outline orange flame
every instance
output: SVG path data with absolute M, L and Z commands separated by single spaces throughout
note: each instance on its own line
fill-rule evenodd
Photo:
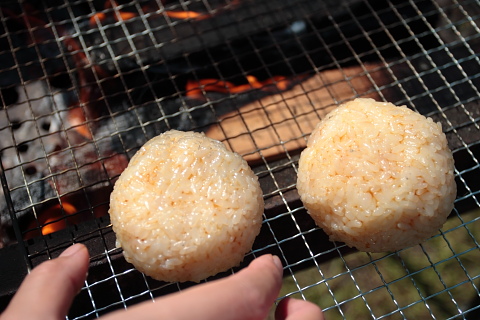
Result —
M 233 94 L 246 92 L 255 89 L 259 89 L 266 92 L 283 91 L 289 88 L 293 81 L 283 76 L 277 76 L 261 81 L 252 75 L 248 75 L 245 79 L 249 82 L 246 84 L 236 85 L 231 82 L 215 79 L 202 79 L 197 81 L 189 80 L 186 85 L 186 95 L 190 97 L 196 97 L 203 96 L 203 92 L 210 92 L 231 93 Z
M 165 13 L 168 17 L 176 19 L 204 19 L 209 15 L 203 15 L 200 13 L 193 11 L 172 11 L 166 10 Z M 125 11 L 117 10 L 118 15 L 112 14 L 117 22 L 122 21 L 128 20 L 138 16 L 137 13 Z M 100 12 L 95 14 L 90 17 L 89 22 L 92 27 L 96 25 L 96 20 L 102 21 L 106 20 L 107 16 L 104 12 Z M 114 8 L 118 7 L 115 1 L 106 1 L 104 7 L 105 9 Z M 148 4 L 142 7 L 143 11 L 147 12 L 151 11 Z
M 73 57 L 76 63 L 80 89 L 79 90 L 78 104 L 72 104 L 68 112 L 67 119 L 75 130 L 83 137 L 87 139 L 91 139 L 92 135 L 87 123 L 87 118 L 90 119 L 95 118 L 98 110 L 90 106 L 100 100 L 100 96 L 99 89 L 91 84 L 97 81 L 96 76 L 102 78 L 107 76 L 107 74 L 99 65 L 93 65 L 89 66 L 89 61 L 85 53 L 79 43 L 74 38 L 68 37 L 64 40 L 68 50 L 73 53 Z
M 38 208 L 35 218 L 31 220 L 25 228 L 23 238 L 26 240 L 60 231 L 70 225 L 77 225 L 81 222 L 108 215 L 108 199 L 112 190 L 110 186 L 106 186 L 87 193 L 89 210 L 85 204 L 85 194 L 82 192 L 76 192 L 60 199 L 61 203 L 53 201 L 51 204 L 44 208 Z M 111 158 L 105 159 L 104 163 L 108 171 L 113 175 L 118 176 L 128 163 L 127 158 L 123 155 L 116 155 Z M 99 162 L 97 166 L 102 166 Z
M 138 16 L 138 14 L 131 12 L 126 11 L 116 10 L 118 13 L 118 15 L 112 12 L 112 14 L 117 22 L 119 21 L 123 21 L 128 20 L 137 16 Z M 100 21 L 105 21 L 107 17 L 107 15 L 103 12 L 99 12 L 90 17 L 89 22 L 92 27 L 96 25 L 96 18 Z M 117 5 L 115 1 L 106 1 L 104 7 L 106 9 L 113 8 L 117 9 Z
M 81 107 L 75 107 L 68 112 L 68 120 L 70 124 L 75 130 L 77 132 L 82 136 L 87 139 L 92 139 L 91 131 L 89 129 L 88 125 L 86 124 L 86 120 L 85 115 Z
M 77 211 L 76 207 L 71 204 L 65 201 L 64 203 L 56 205 L 50 208 L 45 212 L 41 215 L 47 216 L 46 220 L 42 223 L 43 227 L 42 226 L 41 231 L 42 235 L 46 235 L 66 228 L 66 222 L 65 215 L 69 215 L 73 214 Z

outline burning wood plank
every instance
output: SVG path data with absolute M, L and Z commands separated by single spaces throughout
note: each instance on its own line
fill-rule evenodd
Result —
M 224 142 L 228 148 L 242 155 L 251 163 L 255 163 L 264 158 L 272 158 L 285 157 L 285 153 L 305 148 L 308 136 L 319 121 L 339 103 L 352 99 L 357 96 L 379 98 L 378 93 L 374 89 L 375 82 L 381 75 L 382 71 L 379 64 L 369 64 L 362 67 L 358 66 L 347 67 L 342 69 L 328 70 L 319 73 L 307 80 L 296 85 L 292 88 L 274 95 L 268 96 L 248 104 L 235 111 L 229 113 L 220 117 L 219 121 L 206 132 L 207 136 Z

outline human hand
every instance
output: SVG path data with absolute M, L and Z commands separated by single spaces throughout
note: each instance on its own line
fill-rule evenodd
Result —
M 158 298 L 153 302 L 144 302 L 125 310 L 115 311 L 101 318 L 105 320 L 142 319 L 163 319 L 188 320 L 193 319 L 206 320 L 215 319 L 238 320 L 264 320 L 280 290 L 282 277 L 282 268 L 280 260 L 276 257 L 271 255 L 264 255 L 254 260 L 248 267 L 229 277 L 199 285 L 177 293 Z M 86 278 L 89 260 L 88 250 L 81 244 L 75 244 L 67 249 L 57 258 L 43 263 L 34 269 L 25 279 L 4 313 L 0 316 L 0 320 L 21 319 L 41 320 L 46 319 L 64 319 L 75 295 L 79 292 Z M 275 315 L 275 320 L 323 320 L 323 315 L 320 309 L 312 303 L 301 300 L 286 298 L 279 303 Z

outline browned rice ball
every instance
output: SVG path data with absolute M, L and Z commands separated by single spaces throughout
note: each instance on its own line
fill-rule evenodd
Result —
M 176 131 L 172 130 L 150 140 L 137 152 L 117 181 L 111 194 L 110 213 L 112 225 L 117 237 L 117 246 L 122 247 L 125 258 L 139 270 L 156 279 L 170 282 L 179 281 L 198 281 L 238 265 L 252 246 L 255 238 L 260 230 L 264 206 L 263 194 L 256 176 L 241 156 L 226 149 L 221 142 L 211 139 L 200 133 Z
M 339 241 L 363 251 L 376 252 L 392 251 L 418 244 L 437 233 L 451 212 L 456 194 L 456 185 L 454 179 L 454 161 L 440 124 L 403 106 L 397 107 L 390 103 L 377 102 L 372 99 L 356 99 L 333 110 L 313 131 L 299 161 L 297 188 L 305 207 L 315 221 L 330 237 L 331 241 Z

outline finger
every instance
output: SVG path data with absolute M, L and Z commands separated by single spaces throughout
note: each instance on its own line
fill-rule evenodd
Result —
M 318 306 L 308 301 L 290 298 L 287 297 L 279 303 L 275 312 L 275 320 L 324 320 L 323 312 L 321 310 Z
M 144 303 L 131 308 L 123 312 L 116 312 L 107 316 L 102 320 L 144 319 L 164 319 L 187 320 L 195 319 L 200 320 L 220 319 L 231 320 L 263 320 L 267 315 L 280 290 L 283 271 L 281 263 L 278 257 L 270 255 L 265 255 L 256 259 L 246 268 L 232 276 L 219 280 L 196 286 L 178 293 L 158 299 L 153 303 Z
M 80 244 L 75 244 L 63 252 L 58 258 L 44 262 L 34 269 L 25 279 L 2 316 L 1 320 L 14 319 L 33 319 L 37 320 L 50 319 L 65 319 L 66 315 L 74 297 L 81 288 L 85 280 L 89 263 L 89 256 L 88 251 L 84 245 Z

